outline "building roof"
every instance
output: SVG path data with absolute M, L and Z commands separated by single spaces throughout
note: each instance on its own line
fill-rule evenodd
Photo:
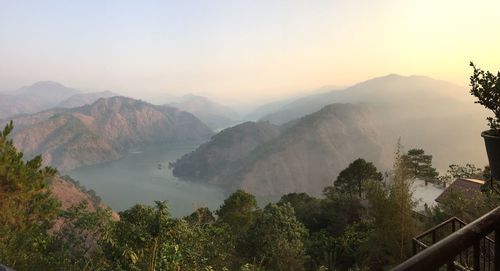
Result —
M 415 207 L 415 211 L 421 213 L 425 213 L 425 207 L 431 207 L 436 204 L 435 199 L 440 195 L 441 195 L 444 190 L 443 186 L 431 183 L 427 183 L 423 180 L 419 179 L 415 179 L 413 183 L 412 182 L 413 199 L 417 201 L 417 206 Z
M 443 203 L 446 198 L 452 193 L 459 193 L 467 197 L 471 198 L 481 193 L 481 188 L 485 183 L 485 181 L 476 179 L 472 179 L 458 178 L 444 190 L 435 200 L 436 202 Z

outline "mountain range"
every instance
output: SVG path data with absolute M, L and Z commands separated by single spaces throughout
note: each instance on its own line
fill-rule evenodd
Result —
M 14 91 L 6 93 L 0 93 L 0 118 L 4 118 L 10 116 L 23 113 L 34 113 L 57 106 L 59 102 L 61 102 L 76 94 L 80 94 L 81 91 L 71 88 L 66 87 L 58 83 L 50 81 L 41 81 L 29 86 L 23 87 Z
M 176 144 L 184 142 L 205 142 L 196 150 L 171 163 L 174 175 L 187 180 L 206 182 L 223 186 L 230 190 L 241 188 L 260 196 L 272 196 L 292 192 L 307 192 L 314 195 L 320 194 L 323 187 L 331 184 L 341 170 L 358 157 L 374 162 L 382 170 L 390 170 L 395 146 L 399 138 L 407 148 L 422 148 L 434 158 L 434 165 L 443 172 L 449 164 L 473 163 L 482 167 L 486 162 L 480 133 L 485 127 L 486 112 L 479 106 L 474 105 L 466 89 L 447 82 L 421 76 L 401 76 L 393 74 L 372 79 L 341 90 L 324 91 L 292 100 L 287 99 L 260 107 L 262 112 L 255 112 L 254 116 L 264 116 L 258 121 L 238 124 L 239 115 L 229 108 L 201 96 L 187 95 L 167 105 L 156 105 L 124 97 L 108 97 L 116 95 L 111 92 L 85 93 L 51 82 L 40 82 L 7 95 L 15 105 L 9 113 L 28 111 L 14 100 L 39 95 L 44 96 L 34 108 L 54 107 L 40 112 L 12 116 L 15 126 L 13 142 L 29 157 L 42 153 L 46 165 L 56 166 L 63 172 L 79 167 L 119 159 L 131 149 L 151 144 Z M 211 131 L 236 124 L 214 135 Z M 0 107 L 10 108 L 3 99 Z M 26 103 L 36 101 L 31 97 Z
M 113 97 L 105 99 L 101 98 L 90 105 L 67 109 L 59 108 L 26 115 L 20 115 L 13 118 L 15 128 L 13 135 L 15 145 L 29 157 L 41 154 L 45 163 L 56 167 L 63 172 L 82 166 L 96 164 L 121 158 L 128 150 L 150 144 L 175 144 L 185 142 L 201 142 L 207 139 L 213 134 L 212 130 L 191 114 L 172 107 L 164 106 L 157 106 L 141 101 L 123 97 Z
M 279 126 L 280 135 L 275 135 L 269 140 L 261 140 L 260 144 L 245 152 L 234 161 L 226 161 L 223 156 L 212 154 L 217 153 L 230 153 L 241 148 L 238 142 L 229 145 L 218 139 L 219 135 L 214 136 L 211 141 L 172 164 L 174 174 L 185 179 L 219 184 L 230 189 L 243 188 L 259 196 L 270 196 L 293 192 L 307 192 L 314 195 L 319 195 L 324 187 L 332 184 L 339 172 L 355 159 L 362 158 L 373 162 L 382 170 L 390 169 L 396 144 L 398 137 L 407 148 L 422 148 L 434 157 L 434 166 L 443 171 L 452 163 L 474 163 L 482 167 L 486 162 L 482 140 L 479 135 L 484 128 L 486 112 L 472 102 L 466 90 L 449 83 L 425 77 L 391 75 L 366 81 L 343 90 L 338 90 L 302 98 L 286 105 L 279 111 L 261 119 Z M 230 133 L 225 138 L 231 138 L 231 133 L 243 131 L 236 126 L 220 133 Z M 206 169 L 211 165 L 226 165 L 218 169 L 216 174 Z M 247 136 L 253 137 L 254 131 L 247 132 Z M 254 122 L 253 129 L 258 130 L 258 125 Z
M 233 125 L 237 123 L 240 118 L 239 114 L 230 108 L 224 105 L 215 102 L 205 97 L 189 94 L 181 97 L 178 101 L 166 104 L 169 106 L 175 107 L 187 112 L 191 113 L 197 117 L 210 127 L 215 130 L 219 130 L 222 128 L 226 128 Z
M 28 86 L 26 86 L 10 92 L 4 92 L 0 93 L 0 119 L 9 117 L 20 114 L 30 114 L 57 107 L 63 107 L 68 108 L 81 106 L 92 103 L 100 98 L 105 98 L 118 95 L 109 91 L 89 93 L 84 93 L 81 91 L 73 88 L 67 87 L 59 83 L 51 81 L 40 81 Z
M 332 184 L 332 178 L 353 160 L 360 157 L 376 162 L 377 165 L 387 167 L 390 162 L 390 152 L 379 143 L 381 135 L 373 123 L 371 110 L 367 105 L 334 104 L 325 107 L 318 112 L 305 116 L 300 119 L 280 128 L 267 122 L 249 122 L 224 130 L 192 153 L 184 156 L 172 164 L 174 175 L 181 178 L 218 184 L 230 189 L 242 188 L 258 196 L 272 196 L 285 194 L 291 192 L 306 192 L 317 196 L 325 186 Z

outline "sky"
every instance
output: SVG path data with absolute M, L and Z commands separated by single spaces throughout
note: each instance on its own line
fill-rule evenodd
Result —
M 375 77 L 395 73 L 403 75 L 424 75 L 466 86 L 472 69 L 467 65 L 472 59 L 479 67 L 493 71 L 500 70 L 499 0 L 413 0 L 380 0 L 322 1 L 276 0 L 230 1 L 208 0 L 156 1 L 96 0 L 74 1 L 60 0 L 0 0 L 0 90 L 11 90 L 42 80 L 56 81 L 68 86 L 85 90 L 111 90 L 130 96 L 195 93 L 228 101 L 255 102 L 281 98 L 330 85 L 346 86 Z

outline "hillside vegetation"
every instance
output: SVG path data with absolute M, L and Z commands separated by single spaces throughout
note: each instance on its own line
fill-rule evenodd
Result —
M 218 150 L 222 148 L 216 141 L 211 141 L 188 156 L 183 157 L 173 164 L 175 175 L 185 179 L 220 184 L 229 189 L 243 188 L 260 196 L 278 196 L 291 192 L 305 192 L 319 196 L 323 187 L 330 184 L 332 179 L 351 161 L 359 157 L 372 161 L 376 166 L 386 170 L 391 166 L 391 154 L 399 137 L 408 147 L 418 146 L 432 153 L 437 170 L 444 172 L 450 163 L 459 164 L 472 163 L 481 165 L 486 163 L 486 158 L 479 135 L 484 128 L 482 119 L 487 115 L 481 108 L 473 105 L 466 90 L 446 82 L 420 76 L 406 76 L 390 75 L 363 82 L 343 90 L 338 90 L 302 98 L 285 106 L 279 111 L 262 118 L 278 126 L 282 133 L 271 141 L 264 142 L 236 162 L 225 163 L 216 155 L 212 156 L 207 150 Z M 214 173 L 207 174 L 202 168 L 219 162 L 222 166 Z M 229 153 L 231 148 L 225 145 L 224 150 Z M 236 126 L 223 133 L 231 133 Z M 233 149 L 239 149 L 236 143 Z
M 233 192 L 214 213 L 206 208 L 200 208 L 184 218 L 171 218 L 166 202 L 157 201 L 154 206 L 137 204 L 119 214 L 119 219 L 112 219 L 112 212 L 95 203 L 95 197 L 82 196 L 77 192 L 71 200 L 60 196 L 73 190 L 82 192 L 76 185 L 62 178 L 52 179 L 57 171 L 52 168 L 41 168 L 42 161 L 40 155 L 26 162 L 9 137 L 13 127 L 10 123 L 0 134 L 0 256 L 0 263 L 21 270 L 144 270 L 148 271 L 161 270 L 238 270 L 242 271 L 311 270 L 385 270 L 406 259 L 411 253 L 411 237 L 423 228 L 422 223 L 436 224 L 449 216 L 476 218 L 499 203 L 498 195 L 487 193 L 471 201 L 450 197 L 450 201 L 429 210 L 424 221 L 416 219 L 413 214 L 414 204 L 410 187 L 416 173 L 409 165 L 411 152 L 404 154 L 399 146 L 395 156 L 393 171 L 384 179 L 372 163 L 359 158 L 349 164 L 335 180 L 335 186 L 326 186 L 321 199 L 302 193 L 291 193 L 260 209 L 254 196 L 242 190 Z M 365 200 L 371 204 L 362 204 Z
M 266 140 L 259 140 L 257 125 L 243 124 L 223 131 L 217 135 L 209 142 L 172 164 L 175 175 L 184 178 L 218 184 L 222 184 L 233 189 L 239 187 L 259 196 L 272 196 L 281 195 L 292 192 L 305 192 L 315 195 L 320 195 L 324 187 L 331 184 L 333 178 L 351 161 L 359 157 L 373 161 L 380 166 L 388 167 L 390 163 L 391 151 L 385 146 L 380 145 L 380 133 L 374 124 L 372 116 L 373 112 L 367 105 L 335 104 L 326 107 L 319 111 L 283 126 L 283 130 L 279 135 L 275 133 Z M 222 138 L 236 138 L 241 139 L 241 132 L 245 132 L 244 138 L 258 144 L 253 144 L 251 149 L 243 153 L 235 151 L 241 149 L 242 140 L 222 140 Z M 227 153 L 235 152 L 239 154 L 236 160 L 229 162 L 222 157 L 212 154 L 220 152 Z M 208 172 L 202 168 L 212 168 L 206 165 L 207 161 L 220 166 L 213 172 Z
M 24 152 L 27 157 L 32 157 L 37 154 L 42 154 L 45 164 L 58 167 L 62 171 L 67 171 L 82 166 L 96 164 L 121 158 L 128 150 L 149 144 L 170 144 L 186 142 L 200 142 L 210 137 L 213 133 L 205 124 L 189 113 L 168 106 L 156 106 L 140 101 L 123 97 L 113 97 L 105 99 L 100 99 L 92 104 L 70 109 L 54 109 L 30 115 L 17 116 L 13 119 L 17 126 L 14 131 L 13 136 L 16 146 Z

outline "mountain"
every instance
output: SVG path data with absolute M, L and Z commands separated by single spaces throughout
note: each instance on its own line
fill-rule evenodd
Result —
M 297 99 L 295 98 L 286 98 L 288 99 L 279 100 L 271 102 L 266 103 L 258 106 L 251 111 L 251 112 L 244 117 L 245 120 L 254 121 L 256 121 L 263 118 L 268 115 L 281 110 L 287 105 L 291 103 Z
M 193 152 L 185 155 L 169 166 L 173 168 L 173 174 L 182 178 L 194 180 L 203 180 L 210 179 L 214 181 L 220 176 L 225 174 L 237 163 L 243 159 L 258 146 L 273 139 L 278 136 L 280 132 L 277 126 L 273 125 L 268 122 L 246 122 L 224 130 L 212 137 L 210 141 L 202 145 Z
M 249 192 L 259 196 L 271 196 L 280 195 L 291 192 L 305 192 L 315 195 L 319 195 L 324 187 L 331 184 L 334 177 L 354 159 L 361 157 L 374 162 L 380 166 L 387 166 L 390 162 L 390 154 L 379 142 L 380 135 L 371 117 L 372 113 L 369 106 L 344 104 L 335 104 L 326 107 L 315 113 L 304 117 L 292 124 L 279 134 L 275 132 L 272 137 L 265 138 L 261 144 L 248 149 L 232 160 L 226 159 L 224 155 L 218 156 L 213 153 L 231 153 L 233 149 L 240 149 L 240 144 L 238 140 L 234 141 L 215 140 L 225 134 L 224 138 L 242 138 L 237 133 L 245 130 L 237 126 L 226 130 L 217 135 L 209 142 L 199 148 L 194 152 L 183 157 L 173 164 L 175 175 L 182 178 L 201 180 L 211 183 L 222 185 L 231 189 L 242 188 Z M 256 135 L 255 123 L 246 127 L 253 130 L 248 134 Z M 215 173 L 209 170 L 213 164 L 218 165 Z M 221 141 L 227 144 L 216 144 Z M 247 135 L 250 139 L 256 137 Z M 269 127 L 276 127 L 264 124 Z
M 423 76 L 403 76 L 392 74 L 362 82 L 340 91 L 333 91 L 323 94 L 306 97 L 288 105 L 287 108 L 262 118 L 276 124 L 282 124 L 293 119 L 319 110 L 324 104 L 339 103 L 364 103 L 373 106 L 375 114 L 374 118 L 378 120 L 379 129 L 384 135 L 381 139 L 384 145 L 394 144 L 400 136 L 407 148 L 416 147 L 423 148 L 434 157 L 433 163 L 440 171 L 445 171 L 450 163 L 473 163 L 479 166 L 486 165 L 486 159 L 482 139 L 478 136 L 486 127 L 485 119 L 489 113 L 481 106 L 473 103 L 473 99 L 467 89 L 442 80 L 438 80 Z
M 44 162 L 49 165 L 55 166 L 62 171 L 67 171 L 82 166 L 96 164 L 121 158 L 129 149 L 151 144 L 172 144 L 184 142 L 199 142 L 207 139 L 212 135 L 212 131 L 198 119 L 191 114 L 172 107 L 164 106 L 157 106 L 141 101 L 123 97 L 114 97 L 106 99 L 102 98 L 92 104 L 72 109 L 54 109 L 30 115 L 24 115 L 14 118 L 14 130 L 13 139 L 17 147 L 29 157 L 42 153 Z
M 49 185 L 49 189 L 54 197 L 60 201 L 62 209 L 67 209 L 70 207 L 83 201 L 87 203 L 89 210 L 94 211 L 98 207 L 108 208 L 107 206 L 103 205 L 100 198 L 96 195 L 94 191 L 85 189 L 84 187 L 79 184 L 79 182 L 72 179 L 68 176 L 61 176 L 56 174 L 55 176 L 50 178 Z
M 197 117 L 205 123 L 210 127 L 215 130 L 223 128 L 236 124 L 238 119 L 240 118 L 238 113 L 226 106 L 216 103 L 205 97 L 189 94 L 182 97 L 177 102 L 168 104 L 169 105 L 191 113 Z
M 243 118 L 246 120 L 253 121 L 261 119 L 275 112 L 278 112 L 287 108 L 291 106 L 296 102 L 309 99 L 309 97 L 313 97 L 318 96 L 327 92 L 334 90 L 341 89 L 341 87 L 332 85 L 327 85 L 312 91 L 308 91 L 307 94 L 302 94 L 281 99 L 266 103 L 256 107 L 249 113 Z M 312 111 L 308 113 L 316 112 L 319 108 Z M 298 117 L 306 114 L 303 114 Z
M 58 83 L 49 81 L 41 81 L 33 84 L 34 85 L 23 87 L 10 93 L 0 93 L 0 119 L 17 114 L 28 113 L 34 113 L 57 106 L 61 101 L 65 100 L 74 95 L 82 93 L 80 91 L 75 89 L 66 87 Z
M 51 193 L 61 204 L 61 209 L 66 210 L 71 207 L 79 204 L 84 201 L 87 205 L 87 211 L 94 212 L 98 208 L 109 209 L 109 206 L 102 203 L 100 197 L 96 195 L 93 190 L 87 190 L 85 187 L 81 186 L 79 182 L 72 179 L 68 176 L 55 175 L 55 176 L 50 178 L 49 183 L 49 189 Z M 60 228 L 64 220 L 58 219 L 53 227 L 54 230 Z M 114 221 L 119 220 L 119 214 L 112 210 L 111 214 Z
M 167 92 L 163 92 L 159 94 L 142 94 L 141 93 L 140 98 L 150 103 L 157 105 L 163 105 L 177 102 L 181 99 L 177 96 L 171 94 Z
M 76 94 L 58 103 L 57 107 L 68 108 L 78 107 L 94 103 L 96 101 L 100 98 L 109 98 L 115 96 L 119 96 L 119 95 L 110 91 L 102 91 L 100 92 L 84 93 Z
M 331 185 L 339 172 L 355 159 L 362 158 L 373 162 L 381 170 L 391 169 L 394 149 L 399 138 L 406 148 L 423 148 L 426 153 L 433 155 L 433 165 L 443 173 L 450 164 L 459 164 L 472 163 L 482 167 L 487 163 L 483 142 L 480 136 L 481 131 L 485 129 L 487 112 L 473 103 L 466 90 L 446 82 L 419 76 L 406 77 L 394 75 L 369 80 L 340 91 L 333 91 L 300 99 L 288 105 L 288 109 L 266 118 L 272 122 L 279 124 L 280 135 L 258 146 L 236 162 L 226 163 L 226 167 L 217 174 L 207 174 L 199 167 L 209 155 L 200 149 L 174 163 L 174 172 L 181 178 L 199 180 L 222 185 L 230 189 L 243 188 L 260 196 L 280 195 L 290 192 L 307 192 L 317 196 L 325 185 Z M 332 100 L 342 102 L 326 105 L 321 109 L 307 115 L 314 107 Z M 180 173 L 175 165 L 185 166 L 181 172 L 200 172 L 196 177 Z M 305 116 L 285 122 L 293 115 L 307 114 Z M 211 150 L 210 146 L 205 146 L 204 150 Z
M 266 115 L 260 120 L 267 120 L 277 124 L 282 124 L 310 113 L 316 112 L 326 105 L 334 103 L 368 103 L 382 106 L 403 105 L 412 107 L 415 106 L 419 107 L 423 105 L 434 108 L 438 107 L 445 111 L 448 107 L 455 107 L 459 104 L 473 105 L 470 96 L 465 88 L 450 83 L 445 81 L 437 80 L 423 76 L 403 76 L 392 74 L 387 76 L 375 78 L 355 85 L 342 90 L 335 90 L 324 93 L 307 96 L 296 100 L 284 106 L 275 112 Z

